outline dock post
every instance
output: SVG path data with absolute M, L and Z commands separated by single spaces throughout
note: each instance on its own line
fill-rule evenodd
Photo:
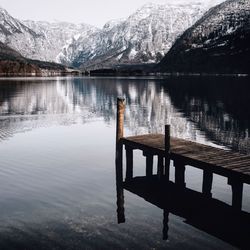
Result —
M 125 221 L 124 204 L 124 200 L 123 179 L 123 146 L 120 140 L 124 135 L 124 119 L 125 103 L 125 99 L 123 98 L 117 98 L 117 114 L 116 135 L 116 157 L 115 161 L 116 165 L 116 181 L 117 201 L 117 215 L 118 223 L 124 223 Z
M 133 177 L 133 149 L 131 147 L 127 146 L 125 147 L 126 151 L 126 181 L 128 181 L 132 179 Z
M 229 178 L 228 180 L 228 184 L 231 185 L 232 189 L 232 207 L 236 210 L 240 211 L 242 209 L 242 205 L 243 187 L 243 183 L 238 180 L 237 180 L 234 178 Z
M 157 171 L 158 178 L 161 179 L 163 177 L 164 173 L 164 157 L 160 155 L 158 155 L 158 158 Z
M 212 198 L 212 194 L 211 189 L 212 191 L 213 174 L 211 171 L 205 170 L 203 172 L 203 176 L 202 193 L 208 198 Z
M 170 160 L 170 125 L 165 125 L 165 159 L 164 174 L 166 179 L 169 180 L 169 176 Z
M 186 187 L 185 178 L 185 164 L 180 160 L 176 160 L 174 161 L 175 173 L 175 184 L 182 188 Z
M 124 136 L 124 121 L 125 105 L 125 98 L 119 98 L 118 96 L 117 101 L 117 115 L 116 132 L 116 143 L 118 143 L 120 139 Z
M 152 153 L 148 152 L 143 152 L 143 154 L 146 158 L 146 177 L 152 177 L 153 173 L 153 159 L 154 155 Z

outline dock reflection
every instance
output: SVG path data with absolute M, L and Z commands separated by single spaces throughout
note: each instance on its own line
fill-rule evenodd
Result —
M 243 211 L 236 211 L 229 205 L 221 201 L 207 197 L 202 193 L 183 187 L 181 188 L 172 182 L 165 179 L 159 179 L 157 175 L 150 178 L 146 177 L 135 177 L 130 180 L 125 182 L 117 180 L 117 213 L 118 223 L 122 223 L 125 222 L 124 206 L 124 197 L 123 195 L 124 189 L 144 199 L 148 202 L 162 209 L 163 211 L 163 240 L 167 240 L 169 237 L 169 214 L 177 215 L 183 218 L 184 222 L 196 228 L 237 247 L 245 249 L 250 243 L 249 233 L 250 219 L 250 214 Z

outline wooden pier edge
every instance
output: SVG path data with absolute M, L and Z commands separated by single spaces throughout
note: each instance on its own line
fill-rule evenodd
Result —
M 116 173 L 117 187 L 118 215 L 118 223 L 125 222 L 124 210 L 123 179 L 123 146 L 125 146 L 126 154 L 126 172 L 125 183 L 133 179 L 133 150 L 141 150 L 146 158 L 146 177 L 151 178 L 153 175 L 153 160 L 154 156 L 158 156 L 157 173 L 159 179 L 169 181 L 169 176 L 170 160 L 173 160 L 173 165 L 175 169 L 175 183 L 178 188 L 186 188 L 185 177 L 185 169 L 187 165 L 203 170 L 203 175 L 202 192 L 206 198 L 212 198 L 212 192 L 213 174 L 217 174 L 228 178 L 228 183 L 232 188 L 232 207 L 236 210 L 242 210 L 242 196 L 244 183 L 250 184 L 250 156 L 242 155 L 238 153 L 216 148 L 198 143 L 176 138 L 170 136 L 170 125 L 165 125 L 165 134 L 151 134 L 127 137 L 124 137 L 124 122 L 125 102 L 125 98 L 117 98 L 117 113 L 116 136 Z

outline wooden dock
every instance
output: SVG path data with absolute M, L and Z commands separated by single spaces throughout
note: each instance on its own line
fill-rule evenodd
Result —
M 117 116 L 116 171 L 117 182 L 123 182 L 123 149 L 125 145 L 126 157 L 126 182 L 129 182 L 133 177 L 133 150 L 141 150 L 146 158 L 146 177 L 150 178 L 153 174 L 153 158 L 158 157 L 157 172 L 158 178 L 169 180 L 169 172 L 170 160 L 172 160 L 175 168 L 175 184 L 181 188 L 185 188 L 185 169 L 187 165 L 195 167 L 203 170 L 203 180 L 202 193 L 207 197 L 212 197 L 211 189 L 212 191 L 213 174 L 217 174 L 228 178 L 228 183 L 232 188 L 232 207 L 237 210 L 241 210 L 242 204 L 243 183 L 250 184 L 250 155 L 244 155 L 234 152 L 216 148 L 198 143 L 176 138 L 170 137 L 170 126 L 166 124 L 165 131 L 165 135 L 161 134 L 151 134 L 128 137 L 123 137 L 123 125 L 125 105 L 125 101 L 122 99 L 118 99 L 117 104 Z M 118 192 L 117 196 L 121 196 L 124 194 Z

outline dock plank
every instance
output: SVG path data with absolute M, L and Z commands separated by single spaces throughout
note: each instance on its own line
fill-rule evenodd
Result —
M 245 155 L 227 150 L 222 149 L 209 146 L 194 142 L 176 138 L 171 137 L 170 142 L 170 158 L 173 160 L 180 160 L 184 161 L 187 165 L 191 164 L 191 165 L 205 170 L 209 170 L 215 173 L 228 177 L 235 177 L 240 179 L 244 182 L 250 184 L 250 155 Z M 165 152 L 165 136 L 161 134 L 146 134 L 148 135 L 143 135 L 127 137 L 122 138 L 121 140 L 123 144 L 128 145 L 135 149 L 139 149 L 156 155 L 160 155 L 164 156 Z

